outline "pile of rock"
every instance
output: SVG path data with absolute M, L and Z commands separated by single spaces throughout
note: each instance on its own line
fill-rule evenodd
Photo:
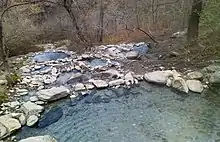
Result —
M 204 89 L 204 85 L 202 84 L 200 80 L 202 80 L 203 76 L 202 73 L 198 72 L 192 72 L 188 73 L 186 77 L 184 77 L 179 73 L 174 70 L 167 70 L 165 71 L 158 71 L 150 72 L 145 74 L 144 77 L 147 82 L 155 83 L 167 85 L 167 86 L 172 87 L 180 91 L 187 93 L 188 93 L 190 89 L 190 91 L 198 93 L 202 93 L 203 89 Z

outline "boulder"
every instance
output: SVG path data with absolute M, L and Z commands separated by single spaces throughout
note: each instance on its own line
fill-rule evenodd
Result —
M 32 115 L 27 118 L 27 122 L 26 125 L 30 127 L 35 125 L 38 121 L 38 117 L 36 115 Z
M 17 119 L 11 117 L 11 115 L 3 115 L 5 116 L 1 116 L 0 119 L 0 139 L 4 138 L 8 136 L 14 132 L 15 131 L 21 128 L 21 125 Z
M 29 101 L 25 103 L 21 106 L 21 110 L 27 115 L 35 115 L 36 113 L 36 115 L 40 113 L 44 110 L 44 107 L 41 106 L 36 104 Z
M 77 91 L 82 91 L 86 89 L 84 85 L 85 84 L 79 83 L 74 86 L 76 92 Z
M 137 51 L 131 51 L 126 53 L 126 58 L 129 59 L 134 59 L 138 58 L 139 54 Z
M 38 98 L 43 101 L 54 101 L 68 96 L 69 94 L 70 96 L 70 90 L 67 88 L 63 86 L 59 86 L 61 87 L 53 87 L 49 89 L 47 89 L 41 90 L 37 92 Z
M 91 82 L 96 86 L 94 87 L 100 88 L 104 88 L 108 87 L 108 83 L 106 81 L 102 80 L 91 80 Z
M 193 79 L 200 80 L 203 78 L 203 74 L 201 72 L 196 71 L 192 72 L 191 72 L 186 75 L 190 78 L 188 79 L 192 79 L 193 81 Z
M 187 80 L 186 82 L 190 91 L 198 93 L 202 93 L 203 89 L 204 89 L 202 83 L 198 80 Z
M 42 136 L 31 137 L 18 141 L 21 142 L 57 142 L 57 140 L 51 136 L 47 135 Z
M 156 83 L 161 84 L 166 84 L 168 79 L 168 78 L 173 76 L 173 71 L 168 70 L 166 71 L 156 71 L 148 73 L 147 72 L 144 76 L 144 79 L 148 82 Z
M 172 87 L 178 90 L 183 92 L 188 93 L 189 91 L 188 87 L 184 79 L 180 77 L 175 77 L 172 82 Z
M 0 123 L 0 140 L 9 135 L 10 134 L 7 129 L 4 125 Z
M 114 80 L 109 82 L 109 86 L 115 86 L 122 85 L 126 82 L 125 81 L 124 79 L 116 79 L 118 80 Z

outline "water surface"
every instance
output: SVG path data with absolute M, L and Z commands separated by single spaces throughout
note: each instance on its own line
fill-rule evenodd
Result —
M 48 134 L 53 136 L 58 139 L 59 142 L 220 142 L 220 97 L 214 95 L 216 94 L 209 93 L 204 95 L 191 93 L 187 95 L 178 93 L 168 88 L 151 85 L 143 82 L 140 86 L 129 89 L 122 89 L 124 88 L 94 91 L 88 95 L 76 101 L 65 100 L 56 104 L 54 107 L 59 107 L 62 111 L 62 116 L 59 115 L 59 120 L 53 121 L 54 123 L 42 127 L 30 128 L 24 127 L 22 131 L 18 134 L 18 138 L 25 138 L 31 136 L 43 135 Z M 49 115 L 53 115 L 54 111 Z

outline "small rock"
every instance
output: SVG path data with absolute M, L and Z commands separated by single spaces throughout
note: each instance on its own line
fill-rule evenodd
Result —
M 177 57 L 181 55 L 177 52 L 173 51 L 171 51 L 169 57 Z
M 37 96 L 32 96 L 28 99 L 32 102 L 35 102 L 39 100 Z
M 21 110 L 24 111 L 25 114 L 28 115 L 33 115 L 41 113 L 44 109 L 45 108 L 41 106 L 36 104 L 29 101 L 25 103 L 21 106 Z
M 43 101 L 36 101 L 35 104 L 40 105 L 44 105 L 46 103 Z
M 186 75 L 190 78 L 188 79 L 192 79 L 193 81 L 193 79 L 197 80 L 201 80 L 203 78 L 203 74 L 201 72 L 195 71 L 193 72 L 191 72 Z
M 119 80 L 114 80 L 109 82 L 109 85 L 110 87 L 113 86 L 123 85 L 125 82 L 125 80 L 123 79 L 117 79 Z
M 92 80 L 91 82 L 98 88 L 104 88 L 108 87 L 108 84 L 103 80 Z
M 43 101 L 54 101 L 68 96 L 69 94 L 70 96 L 70 90 L 67 88 L 63 86 L 59 86 L 61 87 L 53 87 L 49 89 L 47 89 L 41 90 L 37 92 L 38 96 L 39 99 Z
M 170 77 L 167 81 L 166 85 L 169 87 L 173 86 L 172 85 L 173 78 Z
M 77 84 L 76 84 L 74 88 L 75 88 L 75 91 L 82 91 L 86 89 L 87 88 L 83 85 L 85 84 L 79 83 Z
M 125 81 L 126 85 L 134 84 L 134 78 L 131 72 L 130 72 L 126 74 L 125 77 Z
M 38 121 L 38 117 L 36 115 L 32 115 L 27 118 L 27 122 L 26 125 L 30 127 L 35 125 Z
M 26 118 L 24 114 L 22 112 L 21 114 L 18 118 L 19 121 L 22 126 L 24 126 L 26 123 Z
M 42 136 L 31 137 L 18 141 L 21 142 L 57 142 L 57 140 L 51 136 L 47 135 Z
M 202 83 L 198 80 L 187 80 L 186 82 L 189 88 L 189 90 L 193 91 L 191 92 L 202 93 L 203 89 L 203 87 Z
M 86 84 L 85 85 L 85 86 L 87 90 L 91 90 L 94 89 L 95 86 L 93 84 L 89 83 L 88 83 Z
M 183 92 L 188 93 L 189 91 L 188 87 L 184 79 L 180 77 L 175 77 L 172 82 L 172 87 L 178 90 Z
M 129 59 L 134 59 L 138 58 L 139 54 L 139 53 L 135 51 L 131 51 L 126 53 L 126 58 Z
M 135 78 L 139 81 L 143 81 L 144 77 L 143 75 L 134 75 L 134 79 Z

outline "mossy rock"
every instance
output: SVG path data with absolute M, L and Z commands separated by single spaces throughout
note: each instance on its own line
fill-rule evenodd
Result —
M 0 86 L 0 104 L 1 104 L 7 101 L 8 99 L 8 94 L 7 96 L 8 91 L 7 86 Z

